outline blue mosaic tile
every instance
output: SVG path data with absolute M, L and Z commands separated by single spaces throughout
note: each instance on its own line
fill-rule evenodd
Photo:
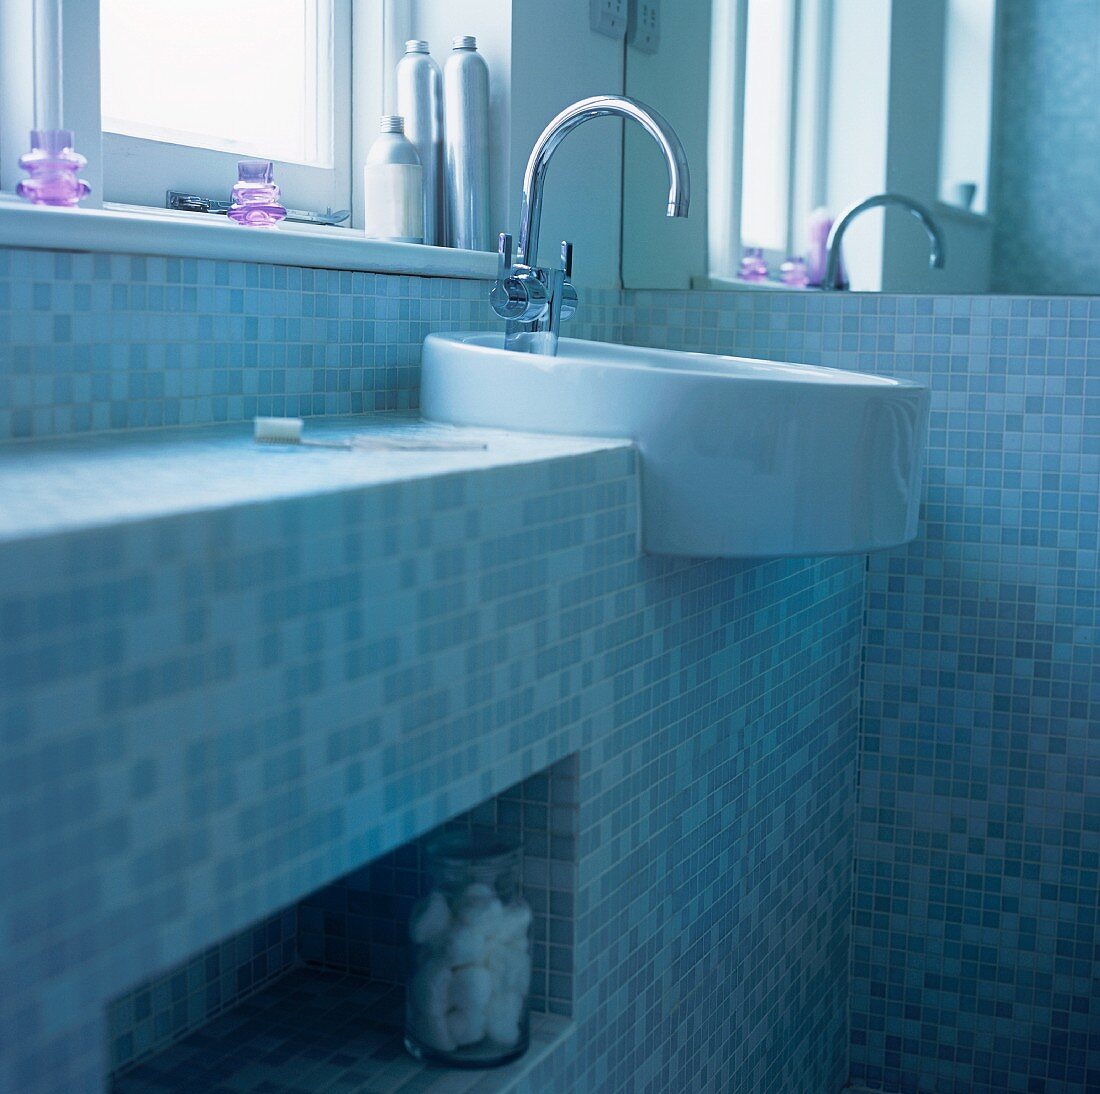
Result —
M 510 1090 L 568 1036 L 568 1021 L 542 1014 L 531 1017 L 531 1047 L 523 1058 L 500 1069 L 456 1071 L 419 1064 L 405 1053 L 402 1037 L 403 998 L 399 990 L 349 975 L 313 970 L 296 970 L 169 1051 L 113 1082 L 112 1094 L 296 1094 L 492 1094 Z
M 637 557 L 635 453 L 616 447 L 439 479 L 362 489 L 338 503 L 325 494 L 0 543 L 0 617 L 11 630 L 3 648 L 0 864 L 8 883 L 0 910 L 0 979 L 19 987 L 0 996 L 0 1036 L 17 1050 L 0 1058 L 0 1087 L 36 1094 L 100 1089 L 113 1051 L 104 1016 L 107 1001 L 572 754 L 577 761 L 577 866 L 572 914 L 557 883 L 547 887 L 548 998 L 569 993 L 549 980 L 570 975 L 575 1034 L 527 1082 L 547 1091 L 673 1089 L 702 1076 L 706 1090 L 837 1089 L 845 1078 L 850 879 L 863 564 L 857 559 L 740 564 Z M 573 916 L 573 965 L 558 964 L 550 924 Z M 164 1035 L 180 1027 L 168 1006 Z
M 489 324 L 485 282 L 307 269 L 224 261 L 10 250 L 0 273 L 0 439 L 57 436 L 111 430 L 248 420 L 257 415 L 317 416 L 416 407 L 421 344 L 431 329 L 480 328 Z
M 423 859 L 425 846 L 440 832 L 456 828 L 511 833 L 523 844 L 523 894 L 534 912 L 531 933 L 532 979 L 529 999 L 532 1012 L 573 1013 L 573 956 L 577 805 L 577 762 L 573 755 L 532 776 L 423 837 L 389 853 L 306 897 L 303 901 L 207 949 L 178 966 L 137 986 L 109 1004 L 106 1017 L 111 1072 L 116 1088 L 133 1089 L 176 1068 L 165 1051 L 300 966 L 343 972 L 371 982 L 363 992 L 407 982 L 407 924 L 414 902 L 431 889 Z M 382 1028 L 401 1031 L 401 1006 L 383 1015 Z M 204 1027 L 197 1041 L 202 1046 L 220 1034 Z M 137 1076 L 131 1072 L 155 1055 L 159 1058 Z M 211 1077 L 188 1079 L 197 1090 Z M 236 1017 L 225 1028 L 239 1029 Z M 178 1074 L 194 1070 L 190 1061 Z M 293 989 L 280 985 L 277 995 Z
M 929 383 L 933 402 L 920 535 L 910 547 L 870 556 L 867 584 L 851 993 L 851 1079 L 860 1086 L 893 1092 L 1079 1094 L 1100 1088 L 1100 751 L 1100 300 L 750 293 L 667 294 L 627 293 L 625 341 L 848 367 Z
M 519 1090 L 820 1092 L 846 1080 L 851 999 L 851 1078 L 877 1090 L 1078 1093 L 1100 1086 L 1096 1008 L 1098 647 L 1100 300 L 594 292 L 571 335 L 796 360 L 919 378 L 934 389 L 922 537 L 911 547 L 871 558 L 862 620 L 863 562 L 690 563 L 633 556 L 633 469 L 612 452 L 548 462 L 543 480 L 499 472 L 472 477 L 459 495 L 393 491 L 367 516 L 284 502 L 259 513 L 150 524 L 3 550 L 8 589 L 38 589 L 32 608 L 5 599 L 21 688 L 4 702 L 5 848 L 31 848 L 4 865 L 23 896 L 2 915 L 21 960 L 3 982 L 35 985 L 30 994 L 0 994 L 0 1026 L 21 1051 L 0 1082 L 30 1092 L 97 1090 L 109 1060 L 101 1014 L 105 999 L 417 836 L 561 757 L 577 753 L 580 794 L 574 984 L 576 1037 Z M 417 404 L 419 343 L 427 329 L 487 324 L 477 285 L 257 266 L 32 253 L 0 265 L 0 433 L 10 436 L 118 429 L 164 421 L 175 398 L 189 421 L 247 419 L 262 398 L 304 414 Z M 858 815 L 852 801 L 861 644 L 863 704 Z M 855 839 L 854 922 L 848 885 Z M 563 518 L 543 519 L 549 493 Z M 349 557 L 368 575 L 349 580 Z
M 297 961 L 297 917 L 293 909 L 276 915 L 207 950 L 164 975 L 149 981 L 111 1003 L 106 1017 L 110 1071 L 116 1071 L 153 1056 L 233 1007 L 288 971 Z

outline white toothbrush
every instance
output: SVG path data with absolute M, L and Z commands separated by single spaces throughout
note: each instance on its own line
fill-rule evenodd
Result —
M 453 440 L 430 438 L 404 438 L 359 434 L 347 439 L 308 439 L 303 436 L 304 423 L 302 418 L 256 417 L 254 421 L 254 438 L 258 443 L 308 446 L 347 450 L 436 451 L 479 451 L 487 449 L 487 443 L 468 440 Z

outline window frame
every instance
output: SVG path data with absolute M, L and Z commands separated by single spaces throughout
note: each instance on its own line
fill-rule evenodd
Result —
M 236 176 L 236 164 L 243 154 L 125 134 L 102 128 L 105 202 L 142 206 L 163 206 L 166 192 L 172 190 L 214 197 L 224 197 Z M 275 177 L 283 191 L 285 201 L 292 207 L 320 211 L 351 208 L 352 1 L 332 0 L 332 20 L 327 32 L 333 83 L 332 115 L 333 131 L 333 166 L 318 167 L 274 159 Z

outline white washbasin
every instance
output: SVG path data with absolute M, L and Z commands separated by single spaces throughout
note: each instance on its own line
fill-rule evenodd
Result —
M 889 547 L 911 540 L 917 532 L 921 467 L 927 429 L 929 391 L 906 381 L 828 368 L 561 339 L 557 357 L 505 351 L 501 333 L 429 334 L 424 346 L 421 399 L 424 416 L 437 421 L 526 431 L 631 438 L 642 456 L 642 541 L 649 552 L 694 556 L 765 557 L 853 553 Z

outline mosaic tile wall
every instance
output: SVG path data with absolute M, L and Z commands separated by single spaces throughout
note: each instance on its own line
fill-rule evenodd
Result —
M 250 420 L 256 415 L 307 416 L 414 407 L 421 343 L 430 329 L 472 329 L 489 323 L 484 283 L 469 280 L 378 275 L 224 261 L 0 249 L 0 438 L 41 437 L 152 426 Z
M 852 1078 L 860 1085 L 890 1091 L 1074 1094 L 1100 1089 L 1100 314 L 1100 299 L 947 298 L 746 293 L 736 295 L 632 293 L 621 334 L 630 341 L 791 359 L 913 378 L 931 384 L 934 400 L 921 535 L 907 548 L 871 556 L 869 563 L 852 979 Z
M 1100 118 L 1091 106 L 1100 100 L 1100 7 L 1095 0 L 1002 0 L 996 144 L 991 161 L 995 164 L 994 195 L 995 289 L 1012 292 L 1100 293 L 1100 195 L 1095 184 L 1095 169 L 1100 160 Z
M 21 250 L 0 247 L 0 441 L 163 426 L 251 420 L 256 415 L 317 416 L 412 408 L 419 406 L 419 363 L 423 339 L 433 330 L 499 328 L 487 304 L 487 283 L 463 279 L 401 276 L 207 260 Z M 571 337 L 607 338 L 621 321 L 620 292 L 585 289 L 583 312 L 569 327 Z
M 586 292 L 575 335 L 824 363 L 928 379 L 936 400 L 923 533 L 916 545 L 870 560 L 852 1008 L 852 1077 L 891 1091 L 1088 1091 L 1097 1078 L 1098 652 L 1097 504 L 1100 444 L 1100 300 Z M 848 835 L 840 784 L 850 772 L 850 642 L 857 562 L 685 565 L 634 559 L 586 529 L 571 548 L 515 539 L 513 565 L 539 576 L 479 638 L 478 677 L 509 696 L 536 691 L 492 730 L 539 766 L 578 747 L 582 794 L 575 995 L 586 1048 L 557 1053 L 544 1073 L 563 1089 L 673 1089 L 675 1082 L 750 1090 L 833 1089 L 842 1077 L 846 895 L 838 884 Z M 395 790 L 368 806 L 385 830 L 354 840 L 315 792 L 319 719 L 338 699 L 327 650 L 347 647 L 330 605 L 301 622 L 272 622 L 257 608 L 248 634 L 215 643 L 181 622 L 177 634 L 203 652 L 141 664 L 138 640 L 170 604 L 150 601 L 149 571 L 205 595 L 202 611 L 236 612 L 252 595 L 221 576 L 248 556 L 243 543 L 188 570 L 108 539 L 73 552 L 64 586 L 91 591 L 124 558 L 132 614 L 73 624 L 74 601 L 43 607 L 31 645 L 42 673 L 5 707 L 4 736 L 20 796 L 3 816 L 6 849 L 28 832 L 67 869 L 97 848 L 115 864 L 103 878 L 41 871 L 5 926 L 27 963 L 3 970 L 0 1025 L 21 1044 L 20 1091 L 96 1089 L 104 1069 L 101 1001 L 500 789 L 496 770 L 430 756 L 425 740 L 400 754 L 422 775 L 404 813 Z M 427 329 L 488 324 L 477 283 L 156 260 L 0 251 L 0 435 L 43 435 L 185 421 L 416 405 L 419 341 Z M 109 750 L 89 731 L 98 675 L 127 669 L 167 726 L 204 723 L 214 699 L 232 698 L 204 734 L 211 753 L 154 752 L 139 711 L 112 716 Z M 437 691 L 392 664 L 372 686 L 408 736 L 420 717 L 438 725 Z M 254 713 L 237 677 L 253 680 L 265 664 L 291 713 Z M 784 736 L 797 719 L 817 716 L 813 750 L 794 749 Z M 362 798 L 362 766 L 341 766 L 335 798 Z M 567 672 L 581 699 L 547 698 L 542 673 Z M 774 831 L 773 788 L 792 802 L 785 843 Z M 842 819 L 825 834 L 797 826 L 811 808 Z M 819 637 L 840 653 L 832 669 L 803 659 Z M 598 504 L 590 521 L 630 523 L 630 507 Z M 213 757 L 245 754 L 264 742 L 239 775 L 219 769 Z M 210 863 L 186 892 L 177 879 L 189 862 Z M 174 768 L 187 773 L 186 809 L 169 784 Z M 378 749 L 375 726 L 344 728 Z M 808 789 L 803 755 L 825 764 Z M 112 802 L 136 804 L 139 833 Z M 786 970 L 828 997 L 795 992 Z M 255 651 L 227 665 L 238 637 Z M 170 835 L 159 818 L 178 814 L 187 822 Z M 805 912 L 806 883 L 826 894 Z M 738 625 L 759 628 L 759 638 L 733 640 Z M 280 828 L 280 841 L 263 839 L 265 819 Z M 5 567 L 9 592 L 26 571 Z M 527 773 L 510 751 L 511 782 Z M 701 799 L 722 806 L 708 825 Z M 786 672 L 802 690 L 790 707 Z M 432 673 L 456 671 L 444 653 Z M 38 970 L 43 994 L 25 996 Z M 75 825 L 95 817 L 80 843 Z
M 269 917 L 234 936 L 212 946 L 167 973 L 153 978 L 112 1002 L 107 1009 L 106 1022 L 110 1071 L 116 1071 L 153 1055 L 224 1012 L 289 971 L 297 962 L 298 917 L 293 907 Z
M 435 832 L 398 848 L 312 894 L 300 902 L 129 991 L 109 1005 L 106 1018 L 111 1074 L 121 1072 L 157 1053 L 243 1001 L 300 963 L 354 974 L 382 983 L 403 984 L 406 978 L 406 927 L 414 901 L 431 889 L 423 865 L 423 849 Z M 531 1008 L 566 1015 L 572 1014 L 573 984 L 572 973 L 578 785 L 576 757 L 571 755 L 438 828 L 489 829 L 514 833 L 524 844 L 523 893 L 533 911 Z
M 108 1069 L 107 1000 L 576 752 L 580 791 L 573 1002 L 576 1034 L 536 1076 L 540 1090 L 620 1092 L 684 1088 L 781 1094 L 839 1089 L 845 1079 L 850 883 L 863 564 L 853 559 L 740 564 L 637 557 L 636 462 L 628 447 L 566 458 L 0 545 L 0 696 L 0 871 L 6 882 L 0 909 L 0 1041 L 0 1088 L 35 1094 L 100 1090 Z
M 576 879 L 578 785 L 576 756 L 570 756 L 483 803 L 442 827 L 512 833 L 523 842 L 523 894 L 532 909 L 531 954 L 532 960 L 531 1009 L 570 1016 L 573 997 L 573 943 Z M 405 929 L 415 901 L 432 890 L 423 854 L 434 833 L 409 843 L 313 894 L 299 905 L 299 956 L 305 963 L 363 975 L 380 982 L 399 984 L 406 982 L 408 952 Z

